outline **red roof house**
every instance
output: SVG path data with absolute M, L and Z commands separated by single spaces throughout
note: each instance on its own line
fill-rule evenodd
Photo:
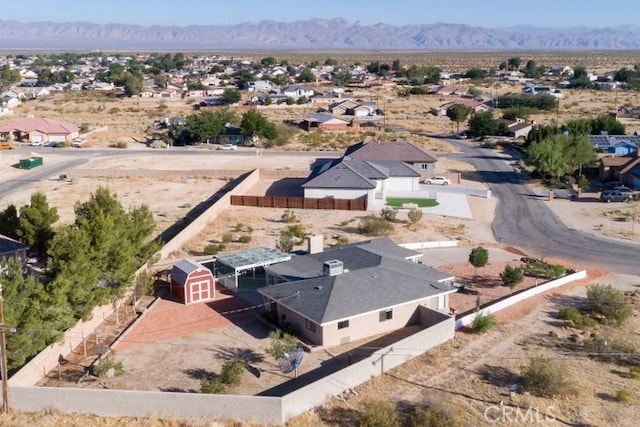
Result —
M 188 304 L 211 301 L 215 299 L 215 283 L 213 275 L 209 269 L 194 261 L 188 259 L 184 259 L 177 262 L 173 267 L 170 274 L 170 292 L 181 300 L 184 304 Z
M 79 135 L 79 127 L 73 124 L 52 119 L 46 118 L 23 118 L 0 127 L 0 135 L 5 135 L 12 139 L 20 141 L 28 140 L 32 142 L 70 142 Z

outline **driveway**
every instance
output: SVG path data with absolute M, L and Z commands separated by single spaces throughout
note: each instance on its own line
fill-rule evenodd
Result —
M 440 186 L 420 184 L 418 191 L 387 191 L 387 197 L 398 198 L 431 199 L 436 199 L 439 205 L 432 207 L 422 208 L 423 213 L 429 215 L 438 215 L 468 219 L 473 219 L 472 214 L 466 197 L 487 197 L 487 190 L 483 190 L 453 186 Z M 378 211 L 386 207 L 384 201 L 380 200 L 375 200 L 369 207 L 369 211 Z

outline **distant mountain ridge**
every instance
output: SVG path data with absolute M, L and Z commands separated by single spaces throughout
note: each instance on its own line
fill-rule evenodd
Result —
M 640 28 L 635 26 L 624 26 L 612 28 L 543 28 L 528 26 L 497 28 L 487 28 L 458 24 L 441 23 L 397 26 L 382 23 L 371 25 L 335 18 L 288 22 L 264 21 L 231 25 L 183 26 L 143 26 L 120 24 L 98 24 L 82 22 L 56 23 L 48 22 L 21 23 L 13 21 L 0 21 L 0 49 L 160 49 L 164 50 L 173 49 L 277 49 L 442 50 L 629 50 L 640 49 Z

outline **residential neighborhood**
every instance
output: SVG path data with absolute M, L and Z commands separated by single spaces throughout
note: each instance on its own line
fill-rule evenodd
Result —
M 0 265 L 6 325 L 17 331 L 6 338 L 4 383 L 11 389 L 12 404 L 24 411 L 60 406 L 65 413 L 81 402 L 124 417 L 165 411 L 167 396 L 179 403 L 165 413 L 278 425 L 300 416 L 335 418 L 345 402 L 368 403 L 373 380 L 396 387 L 397 378 L 456 389 L 476 384 L 490 398 L 516 407 L 533 395 L 554 405 L 575 395 L 538 395 L 515 365 L 535 361 L 534 353 L 570 360 L 575 371 L 585 359 L 609 383 L 607 393 L 636 388 L 627 369 L 638 364 L 630 348 L 638 344 L 619 325 L 637 325 L 637 291 L 616 276 L 637 274 L 635 222 L 640 195 L 639 76 L 623 65 L 557 64 L 508 53 L 439 66 L 402 56 L 371 56 L 365 61 L 334 53 L 279 58 L 266 53 L 97 52 L 11 54 L 0 57 L 2 105 L 0 112 Z M 624 309 L 619 318 L 596 311 L 588 292 L 601 279 Z M 611 349 L 597 340 L 609 333 L 630 343 L 613 362 L 580 355 L 588 350 L 603 358 Z M 497 372 L 503 365 L 509 381 L 487 380 L 484 369 Z M 454 363 L 439 366 L 441 360 L 469 359 L 466 373 Z M 236 382 L 226 376 L 233 363 L 241 368 Z M 104 402 L 121 402 L 128 395 L 136 410 Z M 472 353 L 478 345 L 495 363 Z M 613 398 L 606 401 L 608 415 L 617 409 Z M 513 351 L 513 361 L 499 356 Z M 32 309 L 13 302 L 30 301 Z

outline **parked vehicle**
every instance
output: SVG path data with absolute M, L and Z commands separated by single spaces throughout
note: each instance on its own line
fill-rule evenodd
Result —
M 43 143 L 42 142 L 42 146 L 49 147 L 57 147 L 57 142 L 51 141 L 47 141 Z
M 617 190 L 607 190 L 601 193 L 600 199 L 604 202 L 610 203 L 611 202 L 627 202 L 632 200 L 632 194 L 624 192 Z
M 0 145 L 0 150 L 10 150 L 14 148 L 11 144 L 3 143 L 1 144 Z
M 633 194 L 633 190 L 630 188 L 623 185 L 619 186 L 616 186 L 613 190 L 619 191 L 623 193 Z
M 221 145 L 217 147 L 217 150 L 236 150 L 236 146 L 233 144 L 224 144 L 226 145 Z
M 86 141 L 85 139 L 74 139 L 72 145 L 73 147 L 80 148 L 83 146 Z
M 31 146 L 42 146 L 42 142 L 40 141 L 34 141 L 29 144 Z
M 440 185 L 444 185 L 445 186 L 451 184 L 451 180 L 445 177 L 441 176 L 437 176 L 426 179 L 423 183 L 431 185 L 433 184 Z
M 459 133 L 455 135 L 455 138 L 458 139 L 467 139 L 467 135 L 464 133 Z

